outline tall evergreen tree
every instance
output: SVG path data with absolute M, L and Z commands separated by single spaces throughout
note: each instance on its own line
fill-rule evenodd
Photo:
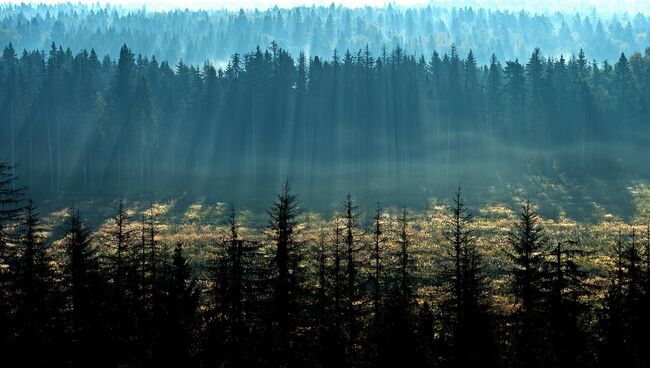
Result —
M 459 186 L 451 204 L 448 208 L 444 228 L 444 236 L 447 244 L 445 249 L 442 278 L 443 283 L 450 296 L 444 305 L 450 315 L 449 319 L 452 349 L 451 364 L 460 367 L 475 367 L 489 362 L 496 365 L 495 347 L 490 318 L 489 304 L 486 294 L 486 279 L 484 268 L 483 259 L 478 249 L 473 228 L 473 216 L 466 207 L 461 188 Z
M 167 272 L 161 286 L 164 293 L 161 297 L 161 311 L 159 316 L 163 320 L 160 327 L 160 334 L 154 350 L 155 357 L 154 362 L 157 366 L 163 365 L 178 366 L 191 366 L 195 365 L 194 356 L 196 347 L 193 345 L 196 328 L 196 321 L 199 298 L 196 282 L 191 276 L 191 270 L 183 253 L 183 245 L 179 241 L 174 248 L 170 265 L 165 265 Z
M 511 257 L 513 264 L 513 276 L 512 291 L 517 303 L 513 318 L 514 338 L 512 342 L 514 350 L 514 362 L 516 366 L 527 367 L 539 367 L 544 366 L 549 350 L 546 326 L 545 282 L 546 258 L 548 251 L 548 239 L 535 208 L 530 202 L 526 202 L 522 207 L 518 220 L 509 234 L 508 241 L 511 248 Z
M 25 208 L 21 230 L 21 240 L 18 247 L 15 263 L 14 285 L 16 296 L 15 303 L 16 339 L 15 364 L 33 366 L 57 364 L 61 356 L 62 342 L 57 340 L 61 338 L 63 332 L 60 313 L 62 307 L 60 295 L 56 282 L 54 271 L 51 266 L 52 259 L 48 253 L 46 243 L 42 237 L 43 230 L 39 216 L 31 200 L 29 200 Z
M 280 366 L 293 366 L 299 357 L 294 349 L 297 343 L 297 328 L 302 317 L 299 302 L 301 295 L 303 273 L 301 268 L 302 254 L 301 245 L 296 238 L 297 224 L 297 217 L 299 213 L 297 197 L 290 192 L 289 183 L 285 182 L 281 192 L 273 206 L 268 212 L 269 222 L 267 233 L 272 244 L 274 252 L 272 270 L 272 308 L 273 328 L 277 338 L 275 347 L 276 363 Z
M 618 367 L 626 366 L 625 362 L 619 359 L 618 354 L 625 350 L 623 321 L 624 321 L 623 308 L 625 275 L 624 252 L 623 237 L 620 230 L 612 254 L 613 262 L 613 266 L 608 275 L 609 283 L 603 302 L 603 309 L 600 316 L 601 344 L 599 348 L 599 361 L 601 366 Z
M 260 322 L 261 313 L 257 300 L 263 289 L 260 276 L 262 267 L 259 255 L 259 243 L 241 237 L 240 231 L 241 227 L 233 207 L 230 212 L 227 218 L 227 233 L 220 242 L 219 252 L 211 271 L 211 281 L 212 285 L 211 300 L 208 318 L 206 346 L 204 347 L 206 358 L 208 363 L 222 364 L 229 367 L 239 367 L 254 364 L 256 357 L 251 355 L 260 355 L 261 347 L 253 347 L 257 342 L 255 335 L 260 332 L 261 327 L 257 326 Z M 245 351 L 244 346 L 250 346 Z M 247 355 L 246 351 L 253 352 Z
M 17 242 L 15 231 L 21 214 L 21 201 L 25 190 L 17 186 L 17 178 L 15 175 L 15 166 L 0 160 L 0 265 L 3 265 L 0 269 L 0 362 L 7 357 L 11 356 L 12 334 L 11 318 L 13 306 L 13 296 L 12 276 L 9 272 L 14 261 L 13 245 Z
M 552 249 L 548 265 L 548 271 L 550 278 L 548 282 L 549 326 L 553 347 L 553 364 L 562 367 L 569 367 L 578 364 L 588 364 L 592 358 L 588 353 L 588 339 L 585 329 L 585 323 L 588 319 L 589 306 L 583 300 L 590 290 L 586 280 L 587 274 L 580 265 L 580 259 L 588 255 L 587 251 L 580 248 L 577 241 L 571 240 L 567 241 L 558 241 Z
M 347 359 L 350 366 L 355 366 L 359 363 L 358 348 L 358 340 L 360 337 L 360 318 L 361 310 L 359 305 L 362 301 L 362 297 L 359 284 L 359 252 L 363 249 L 357 238 L 358 234 L 358 218 L 357 207 L 353 201 L 349 193 L 344 202 L 344 212 L 341 219 L 343 228 L 342 238 L 344 247 L 343 253 L 343 258 L 345 263 L 344 274 L 344 302 L 342 310 L 345 327 L 345 342 Z
M 68 285 L 68 301 L 70 313 L 70 332 L 71 343 L 70 360 L 76 365 L 98 365 L 107 364 L 107 361 L 102 359 L 105 354 L 103 340 L 109 338 L 106 334 L 104 322 L 106 285 L 100 272 L 98 256 L 89 230 L 84 221 L 80 216 L 77 208 L 73 206 L 70 213 L 66 230 L 65 242 L 67 257 L 65 268 L 65 274 Z
M 375 328 L 379 328 L 381 323 L 382 305 L 384 301 L 382 286 L 385 282 L 384 267 L 384 254 L 386 246 L 385 224 L 384 223 L 382 208 L 378 205 L 373 220 L 373 228 L 372 230 L 373 240 L 370 259 L 371 259 L 372 274 L 371 273 L 372 295 L 372 299 L 374 318 Z
M 397 226 L 395 260 L 390 272 L 390 289 L 386 308 L 383 331 L 384 335 L 378 359 L 378 366 L 390 367 L 401 364 L 409 366 L 418 366 L 422 364 L 418 355 L 419 351 L 416 345 L 416 337 L 414 332 L 415 318 L 414 265 L 409 214 L 404 208 L 399 215 Z
M 135 347 L 132 340 L 137 334 L 136 327 L 140 293 L 139 266 L 137 262 L 138 256 L 135 246 L 136 234 L 128 211 L 122 197 L 117 206 L 115 215 L 111 218 L 111 222 L 103 235 L 104 239 L 110 252 L 108 259 L 108 275 L 111 283 L 110 298 L 110 322 L 113 326 L 114 332 L 114 341 L 111 347 L 114 359 L 120 364 L 126 364 L 135 354 Z

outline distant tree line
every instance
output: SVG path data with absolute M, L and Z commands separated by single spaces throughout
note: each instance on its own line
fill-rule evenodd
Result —
M 416 254 L 431 246 L 416 243 L 408 209 L 391 219 L 379 206 L 369 226 L 362 224 L 356 202 L 348 195 L 316 243 L 302 241 L 299 202 L 286 183 L 268 211 L 268 223 L 257 235 L 242 231 L 239 214 L 233 209 L 225 216 L 225 231 L 211 247 L 215 250 L 203 263 L 190 268 L 183 241 L 164 245 L 160 240 L 155 211 L 145 211 L 142 218 L 135 217 L 120 200 L 108 226 L 94 233 L 73 205 L 57 247 L 45 238 L 37 209 L 17 182 L 10 164 L 0 164 L 0 362 L 5 366 L 42 366 L 145 367 L 149 366 L 218 367 L 565 367 L 647 367 L 649 362 L 650 317 L 650 232 L 621 234 L 603 259 L 609 260 L 606 287 L 598 290 L 584 261 L 593 255 L 578 239 L 551 239 L 531 203 L 524 203 L 505 240 L 508 249 L 505 263 L 487 264 L 477 225 L 459 187 L 448 208 L 443 226 L 444 238 L 436 247 L 440 252 L 427 252 L 429 268 L 415 263 Z M 493 285 L 495 270 L 509 275 L 507 284 Z M 511 301 L 497 304 L 494 292 Z M 197 279 L 197 267 L 209 276 Z
M 647 125 L 650 105 L 650 49 L 643 54 L 621 55 L 616 63 L 590 61 L 582 51 L 568 58 L 546 57 L 536 48 L 526 61 L 509 60 L 502 64 L 494 56 L 488 65 L 479 65 L 472 51 L 461 56 L 454 45 L 444 55 L 436 52 L 427 57 L 408 54 L 400 47 L 374 55 L 368 47 L 357 51 L 335 52 L 330 58 L 293 56 L 273 42 L 267 49 L 258 48 L 244 55 L 234 54 L 223 69 L 210 65 L 192 66 L 180 61 L 175 65 L 134 54 L 125 44 L 117 61 L 92 51 L 75 54 L 53 44 L 48 52 L 36 50 L 18 54 L 11 44 L 4 49 L 0 63 L 0 153 L 18 167 L 18 173 L 31 188 L 52 193 L 148 191 L 197 187 L 201 190 L 226 178 L 242 177 L 253 184 L 287 175 L 302 181 L 325 183 L 347 177 L 355 183 L 369 183 L 382 176 L 396 182 L 420 175 L 425 180 L 458 177 L 452 170 L 461 166 L 485 176 L 504 175 L 504 167 L 542 175 L 595 176 L 601 178 L 619 177 L 646 158 L 650 141 Z M 183 176 L 193 180 L 175 180 Z
M 650 16 L 641 12 L 625 12 L 623 7 L 610 6 L 619 14 L 608 14 L 592 10 L 576 12 L 537 12 L 489 8 L 490 4 L 482 3 L 487 8 L 443 6 L 438 2 L 429 6 L 405 8 L 389 4 L 384 7 L 366 7 L 354 9 L 334 5 L 235 11 L 221 10 L 176 10 L 159 12 L 146 9 L 125 9 L 109 6 L 68 4 L 12 4 L 0 6 L 0 46 L 12 42 L 17 49 L 47 49 L 52 42 L 70 46 L 74 53 L 93 48 L 100 54 L 108 53 L 116 59 L 120 45 L 126 43 L 143 54 L 156 55 L 162 60 L 175 61 L 181 59 L 190 64 L 201 64 L 205 59 L 215 62 L 227 60 L 234 53 L 244 54 L 257 45 L 263 45 L 275 40 L 293 54 L 305 51 L 309 57 L 327 57 L 335 50 L 357 50 L 369 45 L 372 50 L 400 46 L 408 50 L 417 50 L 427 55 L 455 44 L 464 56 L 471 48 L 481 63 L 487 62 L 493 52 L 500 59 L 526 59 L 533 47 L 539 47 L 553 57 L 583 49 L 590 55 L 600 60 L 616 60 L 622 51 L 630 54 L 644 49 L 649 43 Z

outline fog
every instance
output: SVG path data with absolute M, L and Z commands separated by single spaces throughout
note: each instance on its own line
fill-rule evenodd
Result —
M 567 210 L 576 216 L 588 217 L 599 204 L 617 213 L 631 213 L 630 187 L 649 180 L 647 172 L 650 142 L 647 121 L 650 92 L 649 16 L 605 15 L 599 12 L 538 14 L 485 9 L 415 8 L 350 9 L 341 7 L 298 8 L 282 10 L 155 13 L 141 10 L 120 12 L 95 6 L 63 5 L 48 7 L 27 5 L 0 9 L 0 43 L 5 45 L 0 62 L 0 158 L 18 166 L 15 172 L 35 197 L 48 199 L 93 198 L 111 201 L 123 195 L 154 200 L 184 196 L 236 203 L 258 209 L 265 207 L 283 181 L 289 179 L 311 209 L 334 208 L 348 191 L 368 205 L 380 200 L 391 206 L 426 207 L 431 199 L 448 195 L 460 183 L 467 187 L 468 198 L 485 203 L 524 197 L 542 200 L 551 211 Z
M 618 1 L 598 0 L 539 0 L 535 1 L 521 0 L 438 0 L 434 1 L 420 0 L 340 0 L 336 1 L 322 0 L 277 0 L 273 1 L 253 0 L 223 0 L 219 1 L 199 0 L 183 1 L 163 0 L 159 1 L 125 0 L 98 1 L 90 0 L 78 0 L 69 2 L 75 4 L 83 4 L 102 7 L 108 4 L 127 9 L 136 9 L 144 7 L 150 10 L 165 11 L 176 9 L 227 9 L 231 10 L 248 9 L 258 9 L 262 10 L 275 7 L 286 8 L 298 6 L 328 6 L 332 4 L 355 8 L 368 6 L 377 7 L 383 7 L 389 4 L 399 7 L 418 7 L 429 6 L 462 7 L 520 10 L 544 13 L 552 13 L 557 11 L 570 12 L 588 12 L 594 10 L 605 13 L 650 13 L 650 5 L 647 1 L 639 0 L 622 0 Z M 5 3 L 14 4 L 54 4 L 65 3 L 65 1 L 53 0 L 4 0 Z

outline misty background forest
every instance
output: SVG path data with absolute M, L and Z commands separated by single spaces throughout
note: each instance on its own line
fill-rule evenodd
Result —
M 480 64 L 488 63 L 493 53 L 502 61 L 517 58 L 526 61 L 535 47 L 556 58 L 563 53 L 567 58 L 583 48 L 589 57 L 613 62 L 623 53 L 642 52 L 648 45 L 650 18 L 647 13 L 621 12 L 631 7 L 627 4 L 598 4 L 599 7 L 583 7 L 581 12 L 559 12 L 549 8 L 544 12 L 518 9 L 534 8 L 536 3 L 509 5 L 508 0 L 490 8 L 437 6 L 435 2 L 425 7 L 412 7 L 411 9 L 390 4 L 383 8 L 376 7 L 349 8 L 332 4 L 329 7 L 302 6 L 289 9 L 270 7 L 264 10 L 182 10 L 182 9 L 151 13 L 145 9 L 126 9 L 108 5 L 107 7 L 68 5 L 2 5 L 2 16 L 0 17 L 0 44 L 5 45 L 11 41 L 17 50 L 48 49 L 52 42 L 70 47 L 73 53 L 94 48 L 99 55 L 109 54 L 113 59 L 119 56 L 119 48 L 125 43 L 140 55 L 156 55 L 159 60 L 167 60 L 173 65 L 182 58 L 186 63 L 200 66 L 206 60 L 224 67 L 235 52 L 243 55 L 258 46 L 267 47 L 274 40 L 296 58 L 301 51 L 308 57 L 318 56 L 328 60 L 336 48 L 342 54 L 346 50 L 362 50 L 367 44 L 376 56 L 384 46 L 389 50 L 398 45 L 411 53 L 424 54 L 427 59 L 435 51 L 446 51 L 454 44 L 464 57 L 471 48 Z M 600 11 L 600 5 L 609 5 L 607 11 Z
M 569 185 L 576 216 L 586 217 L 594 207 L 583 208 L 597 197 L 619 214 L 631 214 L 630 196 L 610 198 L 611 193 L 626 194 L 631 181 L 644 179 L 641 167 L 647 164 L 649 135 L 642 133 L 650 106 L 650 59 L 644 45 L 650 21 L 644 15 L 599 17 L 595 14 L 545 15 L 476 9 L 421 8 L 409 9 L 377 8 L 351 9 L 338 7 L 238 12 L 130 12 L 72 6 L 37 7 L 4 5 L 1 32 L 8 41 L 0 60 L 2 131 L 0 154 L 17 167 L 17 173 L 37 196 L 80 194 L 86 198 L 127 194 L 172 196 L 185 192 L 218 200 L 235 199 L 250 206 L 260 206 L 273 192 L 260 190 L 258 183 L 275 182 L 288 177 L 314 207 L 331 209 L 335 194 L 358 188 L 369 202 L 388 194 L 392 205 L 414 205 L 462 181 L 483 197 L 499 201 L 513 194 L 501 191 L 504 186 L 531 185 L 528 178 L 551 178 L 555 185 Z M 310 36 L 302 24 L 314 24 L 318 31 Z M 546 190 L 544 180 L 535 179 L 537 192 Z
M 1 5 L 0 15 L 0 366 L 103 367 L 540 367 L 648 367 L 650 355 L 650 14 L 591 10 L 578 12 L 515 10 L 505 7 L 396 6 L 350 8 L 335 5 L 239 10 L 131 10 L 110 5 Z

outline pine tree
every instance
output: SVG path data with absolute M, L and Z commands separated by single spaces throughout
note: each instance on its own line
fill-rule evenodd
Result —
M 18 247 L 14 273 L 16 298 L 15 302 L 16 314 L 16 365 L 36 366 L 56 364 L 61 342 L 56 340 L 62 335 L 60 312 L 62 305 L 55 282 L 55 275 L 51 265 L 52 260 L 47 251 L 47 245 L 41 235 L 43 230 L 39 216 L 30 198 L 25 209 L 21 231 L 21 240 Z
M 599 348 L 599 361 L 603 367 L 621 367 L 626 366 L 624 361 L 619 361 L 619 354 L 625 350 L 623 319 L 623 307 L 625 275 L 624 253 L 623 238 L 620 230 L 613 251 L 613 267 L 608 274 L 609 284 L 603 302 L 603 309 L 599 320 L 601 332 L 601 345 Z
M 641 260 L 636 237 L 636 232 L 634 228 L 626 246 L 623 234 L 619 231 L 612 256 L 613 263 L 608 276 L 610 284 L 604 299 L 600 318 L 601 340 L 599 359 L 603 366 L 622 367 L 639 367 L 644 365 L 644 347 L 643 343 L 646 331 L 643 330 L 643 321 L 642 300 L 643 284 L 641 270 Z
M 477 247 L 473 226 L 473 216 L 466 207 L 460 186 L 459 186 L 451 204 L 448 208 L 444 228 L 444 234 L 446 242 L 442 278 L 445 288 L 450 295 L 443 305 L 448 308 L 452 349 L 452 365 L 462 367 L 479 366 L 488 362 L 495 364 L 494 342 L 490 317 L 489 304 L 486 294 L 486 279 L 482 257 Z
M 209 312 L 207 344 L 204 348 L 208 362 L 222 364 L 229 367 L 238 367 L 253 364 L 258 360 L 261 348 L 252 346 L 258 343 L 255 335 L 260 333 L 260 318 L 261 312 L 257 300 L 263 292 L 263 287 L 260 276 L 262 268 L 259 252 L 260 248 L 258 243 L 244 238 L 240 235 L 240 224 L 237 219 L 235 209 L 231 207 L 226 224 L 228 228 L 224 237 L 219 243 L 219 252 L 211 271 L 212 294 Z M 243 346 L 249 346 L 247 350 L 250 354 L 245 353 Z
M 525 88 L 525 75 L 523 66 L 519 63 L 518 59 L 514 61 L 507 61 L 504 71 L 505 85 L 505 95 L 508 109 L 510 126 L 513 132 L 519 136 L 522 136 L 524 125 L 524 118 Z
M 289 183 L 285 182 L 281 192 L 269 213 L 269 224 L 266 232 L 273 245 L 274 251 L 272 269 L 272 295 L 273 325 L 277 338 L 276 354 L 277 364 L 281 366 L 293 366 L 294 360 L 299 358 L 293 350 L 297 342 L 296 330 L 300 322 L 301 314 L 299 302 L 301 297 L 301 292 L 303 277 L 301 266 L 301 245 L 296 238 L 297 224 L 297 217 L 299 213 L 297 197 L 290 192 Z
M 24 189 L 17 187 L 17 177 L 15 176 L 14 165 L 9 164 L 0 160 L 0 266 L 0 310 L 0 363 L 7 357 L 11 356 L 11 346 L 12 332 L 11 319 L 13 299 L 13 287 L 11 283 L 10 267 L 14 260 L 13 244 L 17 242 L 14 232 L 20 218 L 21 212 L 21 201 L 24 194 Z
M 125 206 L 124 198 L 121 198 L 118 204 L 115 215 L 112 218 L 112 225 L 107 235 L 109 247 L 115 249 L 110 259 L 111 267 L 112 279 L 115 289 L 120 293 L 124 294 L 127 280 L 131 275 L 132 270 L 130 269 L 131 261 L 130 257 L 133 246 L 134 234 L 131 224 L 131 218 Z
M 183 253 L 183 243 L 177 242 L 172 255 L 171 264 L 165 264 L 166 274 L 161 283 L 160 309 L 159 316 L 162 320 L 159 329 L 159 336 L 154 349 L 154 363 L 158 366 L 164 365 L 175 366 L 194 366 L 194 334 L 199 298 L 199 294 L 195 280 L 191 276 L 191 269 Z
M 103 238 L 111 252 L 108 257 L 108 275 L 111 281 L 110 304 L 110 323 L 114 328 L 112 349 L 114 358 L 119 364 L 123 364 L 131 359 L 136 351 L 132 339 L 138 334 L 136 329 L 139 304 L 140 289 L 137 258 L 138 254 L 135 248 L 135 230 L 123 198 L 121 198 L 116 209 L 116 213 L 112 218 L 108 229 L 103 233 Z
M 412 248 L 411 232 L 408 212 L 404 209 L 399 213 L 396 237 L 396 248 L 394 256 L 394 263 L 389 271 L 390 277 L 390 289 L 386 308 L 383 331 L 385 335 L 379 349 L 379 354 L 377 362 L 378 366 L 390 367 L 402 364 L 409 366 L 419 366 L 420 360 L 415 332 L 415 318 L 414 269 L 414 262 Z
M 398 245 L 397 266 L 397 283 L 396 288 L 397 296 L 396 300 L 397 306 L 401 313 L 406 316 L 411 314 L 414 300 L 413 285 L 413 274 L 414 262 L 412 258 L 411 250 L 412 246 L 410 238 L 409 219 L 409 212 L 403 208 L 399 216 L 397 241 Z
M 357 349 L 361 326 L 360 323 L 360 309 L 359 305 L 362 301 L 362 297 L 359 286 L 359 252 L 363 249 L 357 238 L 358 234 L 358 218 L 357 207 L 354 203 L 350 194 L 348 194 L 344 203 L 344 212 L 341 219 L 343 227 L 343 231 L 342 235 L 344 248 L 343 251 L 343 258 L 345 266 L 343 271 L 344 279 L 344 283 L 343 288 L 344 292 L 343 297 L 344 302 L 341 310 L 345 327 L 345 341 L 347 361 L 350 366 L 355 366 L 359 357 Z
M 239 226 L 236 220 L 235 212 L 233 207 L 229 220 L 230 236 L 227 240 L 227 246 L 226 255 L 223 260 L 225 268 L 222 275 L 223 278 L 221 282 L 226 285 L 223 291 L 225 296 L 222 302 L 222 307 L 227 315 L 227 320 L 229 323 L 229 337 L 231 341 L 228 345 L 232 358 L 232 362 L 233 366 L 238 366 L 242 358 L 241 350 L 242 336 L 245 327 L 244 314 L 244 276 L 243 251 L 244 244 L 238 235 Z
M 333 221 L 334 229 L 333 233 L 331 256 L 332 262 L 328 270 L 328 278 L 331 285 L 331 295 L 332 305 L 328 313 L 326 314 L 327 318 L 325 329 L 323 336 L 324 343 L 323 356 L 322 360 L 326 366 L 334 367 L 347 365 L 346 358 L 347 358 L 345 328 L 345 313 L 344 309 L 345 305 L 345 246 L 343 240 L 343 232 L 344 230 L 343 219 L 335 217 Z
M 644 235 L 643 248 L 643 253 L 644 257 L 643 264 L 643 299 L 640 307 L 643 310 L 641 330 L 646 332 L 641 337 L 641 346 L 647 346 L 650 342 L 650 225 L 646 225 L 646 230 Z M 645 363 L 650 363 L 650 352 L 645 350 L 641 352 L 641 361 Z
M 530 202 L 526 202 L 522 207 L 518 220 L 509 234 L 508 241 L 511 248 L 510 257 L 513 263 L 513 276 L 512 291 L 517 303 L 516 309 L 512 316 L 513 320 L 514 336 L 513 344 L 515 365 L 523 367 L 543 367 L 548 349 L 546 336 L 545 315 L 546 309 L 544 287 L 546 261 L 545 257 L 548 251 L 548 241 L 535 208 Z
M 382 285 L 385 281 L 384 268 L 384 255 L 386 244 L 385 226 L 383 216 L 383 209 L 378 205 L 373 220 L 373 228 L 372 230 L 373 240 L 371 252 L 372 272 L 371 276 L 372 294 L 372 300 L 374 317 L 375 329 L 380 329 L 383 299 L 383 294 Z
M 642 268 L 642 261 L 637 238 L 636 229 L 633 227 L 628 244 L 624 251 L 623 258 L 625 272 L 624 283 L 624 296 L 623 300 L 624 320 L 623 325 L 625 337 L 626 349 L 625 360 L 629 366 L 643 366 L 641 359 L 643 352 L 648 348 L 642 344 L 644 335 L 646 333 L 643 329 L 642 295 L 643 291 Z
M 587 251 L 580 248 L 577 241 L 571 240 L 567 241 L 558 241 L 552 250 L 548 265 L 548 271 L 550 278 L 548 282 L 549 328 L 553 346 L 553 357 L 555 365 L 565 367 L 575 366 L 577 364 L 585 364 L 591 360 L 587 350 L 588 340 L 584 324 L 588 316 L 589 308 L 583 301 L 583 297 L 589 293 L 590 289 L 586 282 L 587 274 L 581 267 L 579 263 L 581 257 L 588 255 Z
M 124 44 L 120 49 L 120 53 L 113 78 L 111 82 L 108 94 L 109 109 L 111 113 L 113 128 L 112 126 L 113 137 L 118 145 L 124 149 L 115 150 L 117 157 L 112 157 L 112 163 L 118 166 L 112 168 L 117 175 L 117 184 L 119 189 L 124 189 L 123 185 L 127 182 L 127 177 L 130 173 L 130 158 L 136 157 L 134 147 L 138 135 L 133 126 L 132 115 L 133 105 L 131 102 L 134 93 L 135 71 L 135 61 L 133 52 Z
M 71 361 L 76 365 L 91 365 L 102 362 L 103 340 L 109 338 L 103 331 L 104 297 L 106 289 L 100 272 L 97 254 L 90 231 L 80 216 L 77 207 L 71 209 L 66 231 L 65 242 L 67 257 L 65 268 L 65 274 L 68 285 L 68 300 L 70 313 L 71 343 L 70 347 Z

